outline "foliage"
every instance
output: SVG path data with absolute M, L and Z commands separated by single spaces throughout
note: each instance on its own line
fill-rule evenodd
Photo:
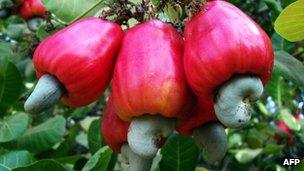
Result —
M 172 1 L 152 0 L 154 9 L 147 9 L 145 3 L 140 0 L 121 1 L 103 0 L 42 0 L 49 12 L 43 20 L 37 31 L 32 31 L 24 20 L 17 15 L 11 14 L 7 19 L 0 19 L 0 170 L 24 171 L 29 170 L 105 170 L 117 170 L 122 169 L 121 158 L 105 145 L 100 130 L 100 121 L 107 97 L 108 92 L 97 102 L 82 108 L 74 109 L 59 104 L 44 113 L 33 115 L 24 113 L 23 106 L 36 81 L 35 73 L 31 61 L 33 51 L 39 42 L 60 29 L 81 18 L 88 16 L 102 16 L 116 21 L 126 28 L 131 27 L 144 19 L 148 19 L 155 16 L 165 21 L 169 21 L 181 31 L 191 9 L 188 1 Z M 286 167 L 281 165 L 284 158 L 300 158 L 304 162 L 304 120 L 296 120 L 295 117 L 304 112 L 304 68 L 303 64 L 304 54 L 303 29 L 303 0 L 296 1 L 292 0 L 241 0 L 230 0 L 250 16 L 265 29 L 272 40 L 276 58 L 274 73 L 263 98 L 254 105 L 254 115 L 249 125 L 241 130 L 227 129 L 229 150 L 223 162 L 217 166 L 208 165 L 205 160 L 203 150 L 198 150 L 191 138 L 173 134 L 154 161 L 152 170 L 202 170 L 206 169 L 241 170 L 304 170 L 304 164 L 294 167 Z M 284 121 L 291 131 L 291 136 L 283 132 L 275 125 L 280 120 Z
M 278 33 L 288 40 L 293 42 L 295 41 L 299 41 L 304 39 L 304 31 L 300 28 L 303 28 L 304 24 L 303 25 L 304 17 L 304 10 L 303 12 L 304 5 L 304 1 L 302 0 L 298 0 L 300 1 L 295 2 L 290 5 L 285 9 L 282 12 L 277 19 L 275 23 L 275 28 Z

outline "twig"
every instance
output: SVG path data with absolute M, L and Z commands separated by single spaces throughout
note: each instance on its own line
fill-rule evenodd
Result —
M 90 12 L 96 7 L 101 4 L 104 0 L 100 0 L 98 1 L 93 5 L 86 11 L 84 12 L 73 20 L 74 21 L 72 21 L 68 24 L 71 24 L 80 19 L 81 18 L 82 18 Z

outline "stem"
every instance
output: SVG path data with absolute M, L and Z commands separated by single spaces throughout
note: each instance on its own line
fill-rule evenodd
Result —
M 86 11 L 81 14 L 72 21 L 69 23 L 69 25 L 73 23 L 81 18 L 82 18 L 90 12 L 96 7 L 101 4 L 104 0 L 99 0 L 101 1 L 98 1 L 93 5 Z
M 281 84 L 282 80 L 281 82 L 280 76 L 278 79 L 278 83 L 276 84 L 278 84 L 277 89 L 277 94 L 278 108 L 281 109 L 282 107 L 282 97 Z
M 258 108 L 261 112 L 262 113 L 267 116 L 269 116 L 270 115 L 266 107 L 262 102 L 258 101 L 257 104 Z
M 53 19 L 60 24 L 64 26 L 67 26 L 67 23 L 63 21 L 58 18 L 53 14 L 51 14 L 52 18 Z

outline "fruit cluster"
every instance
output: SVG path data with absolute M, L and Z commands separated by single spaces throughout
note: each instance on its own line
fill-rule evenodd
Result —
M 55 105 L 59 100 L 70 107 L 78 107 L 87 105 L 99 99 L 112 79 L 112 90 L 103 117 L 102 129 L 105 140 L 114 151 L 120 152 L 129 159 L 130 170 L 148 170 L 151 164 L 152 159 L 170 134 L 175 130 L 184 135 L 192 135 L 198 145 L 206 148 L 208 162 L 215 163 L 222 160 L 227 150 L 227 140 L 225 128 L 239 128 L 247 124 L 250 119 L 250 102 L 254 102 L 262 95 L 264 86 L 272 74 L 274 55 L 270 40 L 266 33 L 252 20 L 238 8 L 225 1 L 211 1 L 204 5 L 203 9 L 186 23 L 183 37 L 178 33 L 174 27 L 167 23 L 154 19 L 137 25 L 125 31 L 117 24 L 97 18 L 90 18 L 82 19 L 63 29 L 41 42 L 34 54 L 33 61 L 39 80 L 34 90 L 25 103 L 25 111 L 32 113 L 37 113 Z
M 0 6 L 1 14 L 3 13 L 0 18 L 4 18 L 9 15 L 10 12 L 12 12 L 20 15 L 23 19 L 28 20 L 35 17 L 44 17 L 46 12 L 46 8 L 43 5 L 41 1 L 42 0 L 3 0 L 2 2 L 1 0 Z
M 4 0 L 0 2 L 0 18 L 3 19 L 7 18 L 10 14 L 11 13 L 17 14 L 18 15 L 22 17 L 27 22 L 29 29 L 34 31 L 38 30 L 38 26 L 41 21 L 41 18 L 44 18 L 46 13 L 46 9 L 42 3 L 41 0 Z
M 276 123 L 277 128 L 278 126 L 279 132 L 274 133 L 274 138 L 281 144 L 285 142 L 290 146 L 294 145 L 296 142 L 295 143 L 295 138 L 292 132 L 292 131 L 283 120 L 278 120 Z M 300 122 L 304 120 L 304 116 L 300 113 L 296 113 L 293 117 L 295 121 Z

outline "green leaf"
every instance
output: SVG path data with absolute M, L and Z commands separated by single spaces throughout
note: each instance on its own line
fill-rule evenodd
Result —
M 160 163 L 162 158 L 161 154 L 156 154 L 156 155 L 153 160 L 152 163 L 150 171 L 160 171 L 159 164 Z
M 304 169 L 304 161 L 303 163 L 304 159 L 304 157 L 302 160 L 301 158 L 301 162 L 300 165 L 296 166 L 294 169 L 294 171 L 303 171 Z
M 304 72 L 304 67 L 302 63 L 292 56 L 286 52 L 282 51 L 277 51 L 279 52 L 275 52 L 275 70 L 276 70 L 282 75 L 295 81 L 299 84 L 303 86 L 304 86 L 304 76 L 303 78 Z
M 109 168 L 111 164 L 111 161 L 114 155 L 115 155 L 112 151 L 108 146 L 104 146 L 104 147 L 97 151 L 88 161 L 85 165 L 82 171 L 107 171 Z
M 83 14 L 96 4 L 99 2 L 101 2 L 98 6 L 94 8 L 91 12 L 84 16 L 86 16 L 86 17 L 90 16 L 94 16 L 94 15 L 98 10 L 99 9 L 104 6 L 104 2 L 107 0 L 62 0 L 58 1 L 50 0 L 42 0 L 43 4 L 47 7 L 48 10 L 54 14 L 61 20 L 67 23 L 71 22 Z
M 13 50 L 11 45 L 7 42 L 0 40 L 0 60 L 4 58 L 5 57 L 12 57 L 13 55 Z
M 164 22 L 170 22 L 171 20 L 170 21 L 170 16 L 165 12 L 160 12 L 158 15 L 158 19 L 159 19 Z
M 194 170 L 198 160 L 199 151 L 192 138 L 179 135 L 174 135 L 170 136 L 161 151 L 162 157 L 162 159 L 160 163 L 160 170 L 166 170 L 185 171 L 190 171 Z
M 140 23 L 136 20 L 137 19 L 132 18 L 128 20 L 128 24 L 130 28 Z
M 237 133 L 233 133 L 235 134 L 231 134 L 229 137 L 228 141 L 228 145 L 229 149 L 233 148 L 237 148 L 242 145 L 243 140 L 242 139 L 242 135 Z
M 283 8 L 287 7 L 287 6 L 296 1 L 298 0 L 280 0 Z
M 77 120 L 85 118 L 87 116 L 87 112 L 88 114 L 91 110 L 91 108 L 87 106 L 83 107 L 82 107 L 74 110 L 69 113 L 72 118 Z
M 276 32 L 286 39 L 292 42 L 299 41 L 304 39 L 304 0 L 298 0 L 290 5 L 284 9 L 275 22 L 275 28 Z
M 19 137 L 27 130 L 29 122 L 29 116 L 23 113 L 18 113 L 20 114 L 15 114 L 5 118 L 2 120 L 0 120 L 0 142 L 7 142 L 15 139 Z
M 22 24 L 10 24 L 8 27 L 8 33 L 7 33 L 11 38 L 15 39 L 19 39 L 24 34 L 26 27 L 27 29 L 26 24 L 25 26 L 22 22 Z
M 159 4 L 159 0 L 152 0 L 152 4 L 155 6 Z
M 76 142 L 85 147 L 88 148 L 88 140 L 87 133 L 83 131 L 81 131 L 76 137 Z
M 258 130 L 254 129 L 250 129 L 247 134 L 246 139 L 250 148 L 258 148 L 262 147 L 263 143 L 262 135 L 261 134 Z
M 267 109 L 265 104 L 260 101 L 257 101 L 256 104 L 259 110 L 263 115 L 267 116 L 271 115 L 270 114 Z
M 10 151 L 4 148 L 5 147 L 0 146 L 0 155 L 4 154 L 8 152 Z
M 72 156 L 68 156 L 59 158 L 55 158 L 56 161 L 62 164 L 73 164 L 73 165 L 80 159 L 84 157 L 81 155 L 74 155 Z
M 281 153 L 283 148 L 283 146 L 281 145 L 277 145 L 269 144 L 271 145 L 267 145 L 267 146 L 263 148 L 263 153 L 273 154 L 277 155 Z
M 282 97 L 284 97 L 284 95 L 286 95 L 286 91 L 284 91 L 286 87 L 286 85 L 281 75 L 284 75 L 280 73 L 276 67 L 275 68 L 272 74 L 271 79 L 266 86 L 266 90 L 267 94 L 273 97 L 274 97 L 274 101 L 277 106 L 280 107 L 282 106 Z M 286 97 L 288 96 L 285 96 Z
M 91 124 L 88 131 L 88 145 L 91 153 L 93 154 L 98 151 L 101 147 L 105 145 L 105 143 L 101 137 L 100 124 L 100 119 L 96 119 L 98 120 L 94 120 Z
M 257 156 L 261 154 L 263 150 L 259 148 L 257 149 L 244 149 L 240 150 L 235 154 L 235 158 L 241 163 L 247 163 L 251 161 L 257 157 Z
M 1 9 L 6 8 L 12 8 L 14 6 L 14 2 L 11 0 L 1 0 L 0 3 L 0 5 Z
M 25 37 L 22 36 L 26 33 L 28 34 L 30 31 L 28 29 L 26 24 L 22 18 L 18 16 L 13 16 L 8 19 L 7 33 L 9 37 L 15 40 L 20 40 Z
M 50 31 L 46 31 L 46 23 L 42 23 L 38 29 L 37 33 L 36 31 L 36 36 L 38 37 L 40 41 L 44 40 L 44 39 L 58 31 L 63 28 L 64 28 L 64 25 L 63 25 L 59 23 L 53 22 L 54 28 L 54 29 Z
M 299 124 L 290 112 L 288 111 L 290 110 L 285 109 L 283 109 L 280 111 L 279 118 L 279 119 L 283 120 L 286 125 L 291 129 L 297 131 L 299 131 L 301 128 L 300 122 Z
M 286 171 L 288 170 L 284 167 L 280 165 L 275 165 L 275 171 Z M 301 169 L 301 171 L 302 171 L 302 170 Z
M 6 166 L 0 164 L 0 170 L 3 171 L 11 171 L 11 169 L 6 167 Z
M 64 167 L 61 164 L 54 160 L 48 159 L 44 159 L 46 160 L 41 160 L 34 163 L 28 166 L 16 168 L 17 169 L 13 169 L 13 171 L 66 171 Z
M 15 168 L 25 166 L 33 162 L 34 160 L 32 155 L 27 151 L 13 151 L 11 152 L 10 152 L 0 155 L 0 165 L 11 170 Z M 2 170 L 1 168 L 0 166 L 0 170 Z
M 7 58 L 3 59 L 0 58 L 0 111 L 9 107 L 17 100 L 20 95 L 23 85 L 21 75 L 18 70 L 16 66 L 11 62 L 6 59 Z
M 275 19 L 280 13 L 282 10 L 282 8 L 279 2 L 275 0 L 264 0 L 265 3 L 268 7 L 269 8 L 272 10 L 270 11 L 274 13 L 274 14 L 273 18 Z
M 34 153 L 41 152 L 45 150 L 50 149 L 52 146 L 61 141 L 61 139 L 65 131 L 65 121 L 64 117 L 60 116 L 54 116 L 56 117 L 50 119 L 43 123 L 32 128 L 25 132 L 25 133 L 19 140 L 18 138 L 17 144 L 18 148 L 26 149 Z
M 167 4 L 165 11 L 168 16 L 170 17 L 171 21 L 178 21 L 178 20 L 180 17 L 178 12 L 171 4 Z
M 74 146 L 76 142 L 75 142 L 76 137 L 79 133 L 81 129 L 79 125 L 77 124 L 76 124 L 71 127 L 70 128 L 67 137 L 65 137 L 65 139 L 54 152 L 51 156 L 53 158 L 61 158 L 66 156 L 69 155 L 70 152 Z
M 293 50 L 295 46 L 295 44 L 287 41 L 278 34 L 276 33 L 274 33 L 271 38 L 272 44 L 275 51 L 286 51 L 288 52 Z
M 128 0 L 131 2 L 135 4 L 139 4 L 143 1 L 141 0 Z

